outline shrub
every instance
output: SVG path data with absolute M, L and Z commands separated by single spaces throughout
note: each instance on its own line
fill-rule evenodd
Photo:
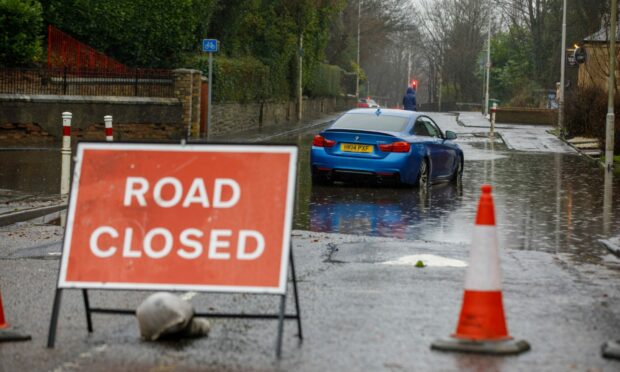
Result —
M 14 66 L 36 62 L 39 60 L 42 51 L 41 44 L 40 35 L 42 31 L 42 10 L 41 5 L 38 1 L 24 0 L 0 0 L 0 65 L 7 66 Z
M 47 0 L 43 2 L 45 20 L 84 43 L 132 67 L 147 67 L 170 68 L 177 67 L 183 52 L 198 51 L 213 13 L 217 5 L 215 0 L 117 0 L 112 1 L 92 0 Z
M 233 59 L 218 55 L 213 57 L 213 69 L 212 73 L 214 82 L 212 89 L 214 102 L 250 102 L 263 101 L 273 97 L 269 84 L 270 76 L 268 67 L 257 59 L 252 57 L 237 58 Z M 200 55 L 193 58 L 189 63 L 191 67 L 201 70 L 204 76 L 208 76 L 208 56 L 204 55 Z
M 307 84 L 306 89 L 309 96 L 318 97 L 328 97 L 339 96 L 342 91 L 341 85 L 342 71 L 340 67 L 321 63 L 317 65 L 310 75 L 309 81 Z
M 604 149 L 605 142 L 606 120 L 608 101 L 607 92 L 600 88 L 596 87 L 578 88 L 575 92 L 567 93 L 565 104 L 565 128 L 567 137 L 582 136 L 592 136 L 598 138 Z M 614 152 L 620 155 L 620 98 L 616 93 L 615 108 L 616 116 L 615 121 Z

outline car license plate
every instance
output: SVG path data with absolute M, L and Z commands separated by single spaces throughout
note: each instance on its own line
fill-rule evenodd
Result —
M 373 147 L 372 145 L 352 144 L 348 143 L 345 143 L 341 144 L 341 150 L 344 152 L 368 153 L 374 152 L 373 151 Z

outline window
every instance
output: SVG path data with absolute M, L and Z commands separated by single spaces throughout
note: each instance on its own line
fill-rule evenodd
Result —
M 352 113 L 350 114 L 346 114 L 337 120 L 330 129 L 368 130 L 382 131 L 401 132 L 406 128 L 409 118 L 407 117 L 384 115 L 382 114 L 378 115 L 374 114 L 356 114 Z
M 443 135 L 441 131 L 437 126 L 431 119 L 427 118 L 421 118 L 424 122 L 428 131 L 430 136 L 439 138 L 443 138 Z
M 415 124 L 413 130 L 412 129 L 412 134 L 420 136 L 430 136 L 425 123 L 423 120 L 419 119 Z

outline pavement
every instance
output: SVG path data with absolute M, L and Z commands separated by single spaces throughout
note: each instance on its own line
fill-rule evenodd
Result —
M 59 212 L 66 209 L 68 196 L 54 195 L 39 195 L 19 192 L 19 191 L 0 189 L 0 227 L 39 218 L 43 218 L 47 222 L 59 217 Z
M 542 125 L 508 124 L 495 124 L 494 129 L 509 149 L 519 151 L 562 153 L 578 153 L 575 149 L 554 135 L 549 132 L 554 128 L 552 126 Z M 464 128 L 462 132 L 473 133 L 489 133 L 491 128 L 491 122 L 480 113 L 476 112 L 457 112 L 457 122 Z
M 456 328 L 461 304 L 469 245 L 460 243 L 417 241 L 295 231 L 292 239 L 298 279 L 304 341 L 299 342 L 294 321 L 285 324 L 282 360 L 274 358 L 277 322 L 260 320 L 212 319 L 213 327 L 209 337 L 179 342 L 150 343 L 141 340 L 137 322 L 134 317 L 94 315 L 94 334 L 87 333 L 80 291 L 65 289 L 55 349 L 46 349 L 47 331 L 58 265 L 58 256 L 45 259 L 0 259 L 0 270 L 3 274 L 3 293 L 8 321 L 19 330 L 32 335 L 32 341 L 4 344 L 0 348 L 0 371 L 28 370 L 33 371 L 135 371 L 154 370 L 177 371 L 219 370 L 238 371 L 603 371 L 614 371 L 620 369 L 620 361 L 602 358 L 599 351 L 603 342 L 618 338 L 620 293 L 618 272 L 595 265 L 571 265 L 570 257 L 533 251 L 500 250 L 504 305 L 509 332 L 515 339 L 528 341 L 533 349 L 517 356 L 503 357 L 432 351 L 429 345 L 437 339 L 448 337 Z M 188 292 L 180 295 L 191 300 L 197 311 L 276 312 L 278 300 L 272 296 L 205 294 Z M 135 309 L 146 296 L 145 292 L 93 291 L 90 302 L 98 306 Z M 21 225 L 1 232 L 0 253 L 20 242 L 32 245 L 32 226 Z M 427 265 L 422 268 L 414 266 L 419 259 Z M 293 303 L 290 297 L 286 308 L 292 311 Z

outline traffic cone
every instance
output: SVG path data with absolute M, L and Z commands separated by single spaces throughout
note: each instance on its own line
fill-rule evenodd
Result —
M 23 341 L 30 340 L 32 336 L 9 330 L 9 325 L 6 321 L 4 314 L 2 299 L 1 292 L 0 294 L 0 342 L 19 341 Z
M 530 349 L 530 345 L 524 340 L 516 341 L 508 334 L 503 307 L 499 261 L 498 241 L 495 223 L 495 214 L 490 184 L 481 186 L 482 193 L 479 202 L 469 259 L 469 264 L 466 274 L 463 301 L 456 332 L 447 339 L 438 340 L 432 343 L 431 348 L 436 350 L 473 352 L 491 354 L 516 354 Z

